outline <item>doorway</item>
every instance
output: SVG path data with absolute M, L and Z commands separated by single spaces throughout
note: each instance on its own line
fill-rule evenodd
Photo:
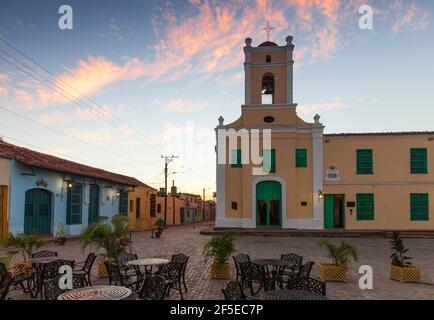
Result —
M 7 235 L 8 233 L 7 226 L 7 222 L 8 194 L 8 190 L 6 186 L 0 186 L 0 240 L 4 239 Z
M 324 225 L 325 229 L 333 229 L 344 228 L 345 201 L 345 194 L 331 194 L 325 195 L 324 202 Z
M 51 234 L 52 230 L 51 226 L 52 202 L 52 196 L 50 192 L 42 189 L 32 189 L 25 192 L 25 209 L 24 230 L 25 234 L 41 234 L 46 235 Z
M 281 183 L 274 181 L 264 181 L 256 184 L 256 213 L 257 211 L 256 222 L 257 226 L 264 227 L 281 227 L 282 197 L 282 192 Z

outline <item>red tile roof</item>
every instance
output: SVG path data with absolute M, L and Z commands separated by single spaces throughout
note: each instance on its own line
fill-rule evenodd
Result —
M 421 132 L 415 131 L 410 131 L 408 132 L 378 132 L 358 133 L 340 133 L 324 134 L 324 137 L 341 137 L 360 136 L 392 136 L 419 135 L 434 135 L 434 131 L 419 131 Z
M 81 164 L 46 154 L 38 152 L 21 147 L 10 144 L 0 140 L 0 157 L 15 160 L 31 166 L 54 171 L 64 173 L 80 176 L 90 177 L 109 181 L 132 187 L 142 186 L 146 186 L 145 184 L 134 178 L 123 175 L 110 172 L 100 169 Z
M 279 46 L 275 43 L 270 41 L 266 41 L 262 43 L 257 47 L 264 47 L 275 46 Z

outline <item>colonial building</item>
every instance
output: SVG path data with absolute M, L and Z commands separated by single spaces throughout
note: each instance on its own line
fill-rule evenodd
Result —
M 137 179 L 84 165 L 10 144 L 0 140 L 0 181 L 1 199 L 0 211 L 1 231 L 0 238 L 2 238 L 9 232 L 15 233 L 19 232 L 49 235 L 55 234 L 60 223 L 65 226 L 68 235 L 78 235 L 90 223 L 94 222 L 99 215 L 110 217 L 117 214 L 128 214 L 128 190 L 145 185 Z
M 128 193 L 128 200 L 129 204 L 128 213 L 128 218 L 129 226 L 130 230 L 148 230 L 154 228 L 155 223 L 158 219 L 157 212 L 157 190 L 147 185 L 143 185 L 135 188 Z
M 297 116 L 297 105 L 293 100 L 293 40 L 290 35 L 283 46 L 267 41 L 254 48 L 251 38 L 246 39 L 245 54 L 245 103 L 241 108 L 241 117 L 230 124 L 225 124 L 222 116 L 216 129 L 217 141 L 217 202 L 216 227 L 260 228 L 265 227 L 303 229 L 343 228 L 350 229 L 434 229 L 434 220 L 430 215 L 434 206 L 434 171 L 431 167 L 434 159 L 434 132 L 415 132 L 340 134 L 323 134 L 324 127 L 317 114 L 312 122 L 308 122 Z M 252 161 L 254 141 L 259 141 L 263 162 L 259 164 Z M 230 131 L 237 133 L 236 143 L 231 145 Z M 268 147 L 265 132 L 271 130 L 271 142 Z M 258 129 L 260 134 L 254 135 Z

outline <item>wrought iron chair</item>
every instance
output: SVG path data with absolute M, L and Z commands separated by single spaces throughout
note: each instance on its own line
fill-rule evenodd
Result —
M 295 285 L 294 289 L 297 290 L 307 291 L 313 293 L 319 294 L 325 296 L 326 296 L 326 282 L 321 281 L 313 278 L 298 278 L 295 283 Z
M 7 273 L 3 275 L 0 280 L 0 300 L 6 300 L 7 294 L 8 296 L 10 285 L 11 287 L 11 282 L 13 277 L 11 272 L 5 272 Z
M 34 281 L 34 291 L 33 296 L 36 297 L 40 292 L 42 300 L 44 296 L 44 289 L 45 291 L 44 285 L 45 281 L 55 278 L 59 276 L 59 270 L 61 266 L 65 265 L 69 265 L 73 269 L 74 265 L 74 261 L 70 260 L 58 259 L 45 264 L 33 275 Z
M 147 276 L 144 281 L 143 285 L 139 293 L 139 299 L 148 300 L 163 300 L 166 296 L 169 284 L 162 276 L 156 275 L 151 276 Z
M 94 252 L 90 252 L 92 253 L 89 253 L 84 263 L 79 269 L 75 269 L 73 272 L 74 275 L 81 276 L 87 286 L 92 286 L 91 280 L 90 279 L 90 275 L 92 267 L 97 256 Z
M 29 282 L 30 278 L 28 270 L 23 269 L 22 272 L 18 273 L 17 275 L 13 275 L 11 280 L 10 285 L 13 289 L 9 288 L 9 291 L 22 289 L 24 293 L 28 293 L 29 291 Z M 9 272 L 4 264 L 0 262 L 0 281 Z
M 303 257 L 293 253 L 289 253 L 287 254 L 282 254 L 281 256 L 281 260 L 287 262 L 288 262 L 289 266 L 283 266 L 278 269 L 278 274 L 277 274 L 281 288 L 283 287 L 283 283 L 287 284 L 290 279 L 295 279 L 297 276 L 297 274 L 300 269 L 302 265 Z
M 126 276 L 141 276 L 141 272 L 138 266 L 130 266 L 126 264 L 129 261 L 135 260 L 139 259 L 137 254 L 129 253 L 122 253 L 116 258 L 116 262 L 120 269 L 125 275 Z
M 238 281 L 231 281 L 227 283 L 226 287 L 222 290 L 225 300 L 246 300 L 246 296 L 244 294 L 241 283 Z
M 106 268 L 109 278 L 109 284 L 112 285 L 117 285 L 126 287 L 130 289 L 134 292 L 138 291 L 140 287 L 142 282 L 142 278 L 140 276 L 138 277 L 125 276 L 122 272 L 118 265 L 110 261 L 104 261 L 104 264 Z
M 57 257 L 58 255 L 59 254 L 55 251 L 43 250 L 32 254 L 31 257 L 31 258 L 35 258 L 52 257 Z
M 265 291 L 273 290 L 275 287 L 275 280 L 274 276 L 268 274 L 264 266 L 251 262 L 247 262 L 239 264 L 240 265 L 246 286 L 250 288 L 250 292 L 252 296 L 256 296 L 262 289 Z M 257 290 L 253 289 L 255 284 L 258 286 Z
M 157 275 L 161 275 L 168 283 L 167 296 L 171 295 L 170 294 L 170 290 L 173 289 L 177 290 L 180 294 L 181 300 L 183 300 L 182 287 L 182 274 L 183 264 L 179 262 L 173 261 L 175 262 L 170 262 L 167 264 L 162 265 L 160 269 L 156 272 Z
M 59 285 L 62 275 L 58 275 L 58 276 L 48 279 L 44 280 L 44 294 L 45 300 L 57 300 L 58 296 L 63 293 L 69 290 L 70 289 L 61 289 Z M 73 275 L 73 289 L 81 288 L 85 286 L 85 283 L 83 277 L 78 275 Z
M 287 282 L 287 289 L 294 289 L 297 279 L 302 278 L 309 278 L 311 273 L 312 268 L 314 264 L 314 262 L 312 261 L 310 261 L 301 266 L 300 270 L 296 276 L 296 278 L 288 279 Z
M 182 281 L 184 288 L 185 292 L 189 291 L 188 290 L 186 285 L 185 276 L 186 269 L 189 258 L 189 257 L 184 254 L 176 254 L 171 257 L 171 261 L 174 262 L 178 262 L 182 264 L 183 265 L 181 273 Z
M 240 264 L 243 263 L 250 263 L 251 260 L 250 259 L 249 255 L 245 254 L 239 254 L 235 256 L 233 256 L 233 260 L 235 265 L 236 271 L 236 281 L 241 281 L 242 286 L 244 286 L 244 281 L 242 272 Z

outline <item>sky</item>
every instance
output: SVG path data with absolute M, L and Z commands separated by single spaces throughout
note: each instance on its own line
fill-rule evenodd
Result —
M 173 178 L 180 191 L 202 194 L 204 187 L 209 200 L 215 188 L 215 127 L 221 114 L 227 124 L 239 118 L 244 97 L 243 47 L 245 38 L 252 37 L 254 47 L 267 39 L 262 29 L 268 20 L 274 28 L 269 39 L 283 46 L 287 35 L 293 35 L 295 47 L 294 98 L 300 118 L 310 122 L 316 113 L 320 114 L 326 133 L 387 131 L 418 131 L 433 130 L 434 108 L 434 0 L 280 0 L 238 0 L 226 1 L 192 0 L 187 1 L 105 0 L 81 1 L 76 0 L 14 1 L 0 0 L 0 74 L 0 137 L 11 143 L 134 177 L 156 188 L 164 186 L 164 161 L 160 155 L 178 155 L 169 165 L 169 185 Z M 72 29 L 59 29 L 59 7 L 65 3 L 73 9 Z M 359 7 L 369 5 L 373 12 L 373 29 L 361 29 Z

